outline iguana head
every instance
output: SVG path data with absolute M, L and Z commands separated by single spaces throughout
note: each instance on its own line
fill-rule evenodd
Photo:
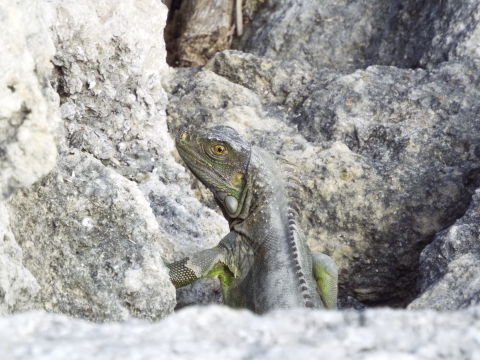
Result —
M 176 146 L 180 155 L 187 166 L 202 183 L 209 188 L 224 207 L 230 217 L 235 218 L 241 213 L 243 204 L 247 193 L 247 186 L 246 177 L 250 160 L 251 150 L 251 145 L 241 137 L 233 128 L 226 126 L 217 126 L 204 130 L 184 133 L 176 139 Z

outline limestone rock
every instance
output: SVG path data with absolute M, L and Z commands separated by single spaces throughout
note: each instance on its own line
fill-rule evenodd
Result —
M 445 61 L 457 60 L 465 56 L 476 57 L 480 56 L 480 5 L 474 1 L 451 0 L 435 1 L 422 0 L 396 1 L 384 1 L 380 0 L 368 1 L 355 0 L 351 1 L 325 0 L 302 1 L 290 0 L 269 0 L 247 27 L 244 36 L 234 47 L 251 53 L 281 60 L 300 60 L 305 61 L 316 67 L 328 67 L 340 69 L 365 68 L 370 65 L 392 65 L 400 67 L 431 67 Z
M 174 146 L 165 121 L 166 96 L 161 81 L 169 74 L 165 60 L 165 45 L 161 36 L 166 18 L 166 9 L 161 3 L 149 1 L 98 2 L 92 1 L 54 1 L 38 2 L 39 13 L 50 29 L 50 37 L 54 43 L 54 71 L 49 80 L 59 94 L 56 98 L 63 122 L 60 126 L 51 126 L 59 151 L 58 164 L 53 173 L 35 186 L 13 195 L 7 204 L 12 232 L 23 250 L 25 267 L 35 275 L 41 288 L 33 306 L 97 321 L 122 320 L 134 315 L 156 321 L 171 312 L 175 304 L 175 292 L 161 257 L 174 260 L 200 249 L 215 245 L 228 228 L 224 219 L 213 211 L 202 207 L 189 187 L 189 176 L 173 157 Z M 49 101 L 55 98 L 45 92 L 44 97 Z
M 177 129 L 187 126 L 206 127 L 218 124 L 230 125 L 255 144 L 284 155 L 300 168 L 307 196 L 302 205 L 302 225 L 312 250 L 324 252 L 332 256 L 340 268 L 340 296 L 353 296 L 365 304 L 405 305 L 415 297 L 416 274 L 420 252 L 436 233 L 451 225 L 467 208 L 472 194 L 480 184 L 480 124 L 477 119 L 480 101 L 480 61 L 476 59 L 449 62 L 428 70 L 407 70 L 390 67 L 374 66 L 347 74 L 326 69 L 314 69 L 307 64 L 296 62 L 281 62 L 232 51 L 217 54 L 202 70 L 179 70 L 169 89 L 171 95 L 168 111 L 170 128 Z
M 226 222 L 214 212 L 203 208 L 189 188 L 189 176 L 174 158 L 174 144 L 166 123 L 167 96 L 161 84 L 170 75 L 165 59 L 165 45 L 161 36 L 168 11 L 160 2 L 128 0 L 119 7 L 115 2 L 104 3 L 67 0 L 45 2 L 46 17 L 51 27 L 57 50 L 54 60 L 56 72 L 54 83 L 60 95 L 62 115 L 65 124 L 68 149 L 77 149 L 91 154 L 104 165 L 136 183 L 150 203 L 159 224 L 159 228 L 178 256 L 184 256 L 186 248 L 194 249 L 216 244 L 227 227 Z
M 17 243 L 12 232 L 8 211 L 2 201 L 8 198 L 20 188 L 29 186 L 51 171 L 55 165 L 57 152 L 52 132 L 59 132 L 60 118 L 55 102 L 59 98 L 48 83 L 48 76 L 52 68 L 51 63 L 55 49 L 47 29 L 41 20 L 41 14 L 35 1 L 26 0 L 21 2 L 0 1 L 0 49 L 0 131 L 0 315 L 34 308 L 36 294 L 39 290 L 39 285 L 31 273 L 22 263 L 22 250 Z
M 24 250 L 24 264 L 35 276 L 41 287 L 38 302 L 48 311 L 61 312 L 77 317 L 82 317 L 97 321 L 108 320 L 124 320 L 131 315 L 156 320 L 171 312 L 175 303 L 175 293 L 161 258 L 164 253 L 157 223 L 149 205 L 137 186 L 112 170 L 105 167 L 97 160 L 76 150 L 71 154 L 63 156 L 54 172 L 32 188 L 19 191 L 9 202 L 10 213 L 20 245 Z
M 480 308 L 476 307 L 461 311 L 439 313 L 432 311 L 397 311 L 389 309 L 367 310 L 363 312 L 348 312 L 295 310 L 274 312 L 260 317 L 246 311 L 233 310 L 225 307 L 193 307 L 178 312 L 155 324 L 133 319 L 123 323 L 111 324 L 94 324 L 60 315 L 34 312 L 0 318 L 0 348 L 4 357 L 14 360 L 25 360 L 35 358 L 46 358 L 52 360 L 96 358 L 101 359 L 125 358 L 130 359 L 158 359 L 160 353 L 162 358 L 203 360 L 215 358 L 230 359 L 283 359 L 288 360 L 326 358 L 334 360 L 351 359 L 391 359 L 395 360 L 416 359 L 436 360 L 441 358 L 462 360 L 475 359 L 480 355 Z
M 33 308 L 34 300 L 36 295 L 40 288 L 36 280 L 30 272 L 22 265 L 22 250 L 16 242 L 9 225 L 9 219 L 7 211 L 4 204 L 0 201 L 0 315 L 16 312 L 25 311 Z
M 432 308 L 438 310 L 452 310 L 465 308 L 480 303 L 480 190 L 477 189 L 470 207 L 463 217 L 456 221 L 454 225 L 436 235 L 434 241 L 423 250 L 420 261 L 418 288 L 420 296 L 408 306 L 412 309 Z
M 22 5 L 5 0 L 1 0 L 0 5 L 1 20 L 0 46 L 1 50 L 0 58 L 0 201 L 9 197 L 16 189 L 30 185 L 46 174 L 54 167 L 57 153 L 53 137 L 50 132 L 58 125 L 60 118 L 50 107 L 48 99 L 51 89 L 47 79 L 51 66 L 50 62 L 54 54 L 54 47 L 47 30 L 40 20 L 40 16 L 35 1 L 31 0 L 22 1 Z

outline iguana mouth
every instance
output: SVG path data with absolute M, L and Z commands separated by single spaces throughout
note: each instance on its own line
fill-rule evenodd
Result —
M 198 178 L 203 179 L 202 173 L 196 170 L 201 170 L 205 168 L 210 168 L 213 172 L 214 170 L 211 164 L 200 158 L 195 156 L 193 152 L 188 149 L 188 147 L 183 147 L 177 143 L 177 149 L 187 168 Z

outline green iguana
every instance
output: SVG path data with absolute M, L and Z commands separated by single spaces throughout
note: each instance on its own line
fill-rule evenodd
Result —
M 219 275 L 224 295 L 224 301 L 228 306 L 247 308 L 259 314 L 278 308 L 295 308 L 299 307 L 335 309 L 337 298 L 337 267 L 331 258 L 323 254 L 311 252 L 301 232 L 297 226 L 298 202 L 301 184 L 294 166 L 284 159 L 252 145 L 246 141 L 231 127 L 216 126 L 206 130 L 191 133 L 187 132 L 175 140 L 178 151 L 187 166 L 200 181 L 212 191 L 230 225 L 230 231 L 216 247 L 201 251 L 179 261 L 167 265 L 172 283 L 178 288 L 205 277 Z

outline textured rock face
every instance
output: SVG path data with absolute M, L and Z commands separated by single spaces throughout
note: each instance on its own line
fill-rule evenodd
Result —
M 47 76 L 52 67 L 50 61 L 54 53 L 54 47 L 47 29 L 40 21 L 40 14 L 34 1 L 25 1 L 21 4 L 7 1 L 0 1 L 0 25 L 2 29 L 0 33 L 0 109 L 0 315 L 8 313 L 27 310 L 32 308 L 39 286 L 32 274 L 22 265 L 22 250 L 16 242 L 10 226 L 9 214 L 2 201 L 9 197 L 18 189 L 30 185 L 53 169 L 57 155 L 54 139 L 50 131 L 58 130 L 60 119 L 58 108 L 54 106 L 56 95 L 49 85 Z
M 10 228 L 8 214 L 4 204 L 0 201 L 0 315 L 4 315 L 10 313 L 24 311 L 31 309 L 36 295 L 40 288 L 36 280 L 30 272 L 22 265 L 22 250 L 16 242 Z
M 81 154 L 78 150 L 69 155 L 64 155 L 55 171 L 31 189 L 21 191 L 14 196 L 12 204 L 12 220 L 17 230 L 19 243 L 25 251 L 24 264 L 34 274 L 42 289 L 37 301 L 48 311 L 61 312 L 93 320 L 124 320 L 130 315 L 157 320 L 169 313 L 175 304 L 175 293 L 161 258 L 164 253 L 157 223 L 148 203 L 136 185 L 112 170 L 105 167 L 90 155 Z
M 59 315 L 55 315 L 39 312 L 20 314 L 0 319 L 0 348 L 5 357 L 14 360 L 37 358 L 47 358 L 53 360 L 95 358 L 157 359 L 161 353 L 162 358 L 175 359 L 210 359 L 214 358 L 233 359 L 308 359 L 325 358 L 337 360 L 346 359 L 392 359 L 396 360 L 415 359 L 476 359 L 480 354 L 480 309 L 477 307 L 462 311 L 441 313 L 430 311 L 406 312 L 383 309 L 361 312 L 291 311 L 280 311 L 260 317 L 246 311 L 238 311 L 222 307 L 193 307 L 175 314 L 156 324 L 133 320 L 119 324 L 93 324 Z
M 303 1 L 291 0 L 270 0 L 249 25 L 242 39 L 236 44 L 236 48 L 255 54 L 283 60 L 304 60 L 316 67 L 323 66 L 346 69 L 365 68 L 370 65 L 392 65 L 403 67 L 433 66 L 447 60 L 459 59 L 464 56 L 479 56 L 480 30 L 480 5 L 474 1 L 448 0 L 431 2 L 427 0 L 395 1 L 384 1 L 380 0 L 368 1 L 356 0 L 352 1 L 324 0 Z
M 408 308 L 413 309 L 433 308 L 439 310 L 448 310 L 465 308 L 480 303 L 480 190 L 477 190 L 473 198 L 472 204 L 464 216 L 458 220 L 449 228 L 437 234 L 433 242 L 426 247 L 422 253 L 420 261 L 418 288 L 420 295 Z
M 188 125 L 208 127 L 219 123 L 233 126 L 244 136 L 258 145 L 283 154 L 301 169 L 307 197 L 302 206 L 304 210 L 302 222 L 311 248 L 331 255 L 340 267 L 340 296 L 352 295 L 362 302 L 404 305 L 415 296 L 416 271 L 420 252 L 436 233 L 449 225 L 465 211 L 472 193 L 478 185 L 480 169 L 480 125 L 476 116 L 479 110 L 479 60 L 446 63 L 431 70 L 408 70 L 375 66 L 346 75 L 328 69 L 316 69 L 294 62 L 280 62 L 234 52 L 225 52 L 216 55 L 202 70 L 180 70 L 170 90 L 172 95 L 168 110 L 170 127 L 175 129 Z
M 51 94 L 51 89 L 48 84 L 47 76 L 52 67 L 50 61 L 54 53 L 54 47 L 47 30 L 40 21 L 35 1 L 24 1 L 25 7 L 2 0 L 0 4 L 0 12 L 2 16 L 0 23 L 3 30 L 0 35 L 0 48 L 4 50 L 0 55 L 0 195 L 0 201 L 10 196 L 16 189 L 30 185 L 46 174 L 54 167 L 56 158 L 56 150 L 54 140 L 49 130 L 55 127 L 60 119 L 58 115 L 51 109 L 48 98 Z
M 53 129 L 59 151 L 58 163 L 53 173 L 32 188 L 14 194 L 7 203 L 11 229 L 24 252 L 24 264 L 35 276 L 41 288 L 31 305 L 97 321 L 122 320 L 132 315 L 156 321 L 171 312 L 175 303 L 175 294 L 160 256 L 173 260 L 190 252 L 216 244 L 226 227 L 226 222 L 212 210 L 204 208 L 195 198 L 189 186 L 189 177 L 172 156 L 174 148 L 165 120 L 166 94 L 160 84 L 169 71 L 165 61 L 165 49 L 161 34 L 165 25 L 166 9 L 161 3 L 152 1 L 91 2 L 65 1 L 46 1 L 39 4 L 40 11 L 51 32 L 56 50 L 53 61 L 55 68 L 50 81 L 60 96 L 60 110 L 64 125 Z M 193 290 L 186 289 L 184 293 L 187 300 Z
M 55 86 L 60 95 L 62 116 L 65 124 L 68 149 L 77 149 L 90 154 L 107 167 L 135 182 L 149 201 L 162 231 L 176 252 L 181 253 L 194 242 L 204 246 L 219 240 L 219 235 L 225 228 L 225 221 L 211 211 L 203 209 L 189 189 L 188 176 L 172 155 L 174 144 L 167 128 L 165 110 L 168 99 L 162 85 L 169 71 L 165 61 L 165 46 L 159 34 L 163 32 L 166 16 L 166 8 L 158 2 L 146 1 L 124 1 L 120 7 L 115 1 L 101 4 L 72 1 L 46 2 L 46 15 L 52 29 L 57 51 L 54 60 L 56 67 Z M 138 19 L 134 30 L 130 24 L 131 19 Z
M 150 208 L 136 185 L 102 164 L 98 159 L 115 161 L 114 156 L 124 151 L 132 157 L 128 149 L 148 149 L 160 144 L 159 150 L 166 152 L 161 139 L 152 146 L 149 138 L 162 127 L 161 114 L 166 100 L 158 78 L 167 65 L 161 59 L 163 44 L 155 40 L 152 31 L 162 30 L 166 15 L 161 5 L 146 3 L 99 4 L 70 1 L 40 3 L 40 10 L 52 32 L 56 50 L 55 58 L 56 72 L 51 81 L 60 96 L 61 115 L 65 123 L 65 138 L 61 128 L 56 133 L 60 154 L 55 172 L 40 184 L 13 196 L 8 203 L 12 230 L 24 251 L 24 263 L 37 279 L 41 287 L 35 304 L 51 311 L 58 311 L 99 321 L 124 319 L 131 315 L 156 320 L 171 312 L 175 303 L 173 289 L 160 257 L 162 246 L 156 222 Z M 151 171 L 155 163 L 140 150 L 135 165 L 121 167 L 129 170 L 121 174 L 131 177 L 144 175 L 147 160 Z M 157 15 L 132 32 L 124 20 L 130 16 L 139 16 L 155 9 Z M 129 30 L 132 38 L 123 37 Z M 89 154 L 81 154 L 79 149 Z

